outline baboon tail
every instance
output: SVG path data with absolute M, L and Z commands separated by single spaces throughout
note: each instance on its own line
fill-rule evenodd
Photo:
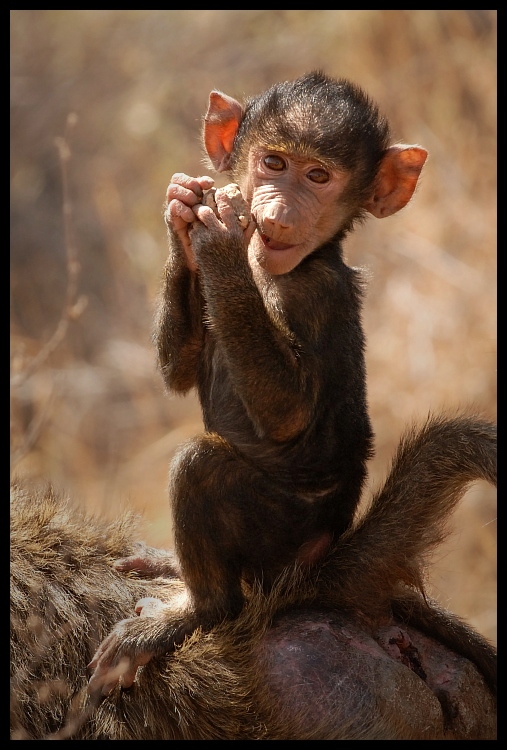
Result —
M 319 574 L 319 588 L 331 605 L 354 611 L 373 623 L 379 622 L 387 615 L 393 615 L 397 621 L 411 625 L 474 663 L 492 691 L 496 695 L 496 651 L 487 640 L 459 618 L 428 599 L 424 593 L 424 575 L 429 556 L 447 535 L 447 521 L 469 485 L 476 480 L 485 480 L 496 486 L 497 443 L 496 426 L 491 422 L 468 415 L 448 416 L 430 416 L 422 427 L 409 429 L 401 439 L 385 484 L 374 495 L 369 508 L 352 528 L 340 538 Z
M 447 521 L 469 485 L 476 480 L 485 480 L 496 485 L 496 465 L 497 453 L 496 426 L 492 422 L 468 415 L 430 415 L 423 427 L 408 429 L 400 442 L 384 485 L 374 494 L 369 508 L 351 529 L 338 540 L 326 567 L 326 578 L 337 597 L 366 613 L 374 615 L 384 609 L 401 583 L 423 591 L 423 575 L 429 556 L 447 535 Z

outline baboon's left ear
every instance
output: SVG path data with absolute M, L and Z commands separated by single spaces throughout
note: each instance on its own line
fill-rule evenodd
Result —
M 219 172 L 225 171 L 228 169 L 235 136 L 243 115 L 243 109 L 240 103 L 234 99 L 218 91 L 213 91 L 210 93 L 208 110 L 205 116 L 203 134 L 205 148 L 215 169 Z
M 370 199 L 365 203 L 364 207 L 377 218 L 383 218 L 393 214 L 405 206 L 411 198 L 414 192 L 420 173 L 428 155 L 425 149 L 417 145 L 395 144 L 386 151 L 378 172 L 373 193 Z

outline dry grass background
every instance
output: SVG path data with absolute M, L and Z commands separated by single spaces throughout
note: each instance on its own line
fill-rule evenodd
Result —
M 377 447 L 369 484 L 381 481 L 405 424 L 434 410 L 473 403 L 484 416 L 496 417 L 496 10 L 309 11 L 11 10 L 11 352 L 13 383 L 11 391 L 11 460 L 13 474 L 45 476 L 93 510 L 114 514 L 126 505 L 141 509 L 147 520 L 145 539 L 159 546 L 172 544 L 166 488 L 168 465 L 175 446 L 201 429 L 200 411 L 194 397 L 172 398 L 164 394 L 150 339 L 153 308 L 165 255 L 165 232 L 161 209 L 170 175 L 177 170 L 201 175 L 200 124 L 211 88 L 219 88 L 238 98 L 320 66 L 331 75 L 350 77 L 365 88 L 390 118 L 396 139 L 423 144 L 430 154 L 416 198 L 402 213 L 381 221 L 372 218 L 350 238 L 345 249 L 349 262 L 372 270 L 364 317 L 368 343 L 369 397 Z M 455 516 L 451 540 L 436 554 L 431 593 L 496 641 L 496 494 L 482 482 L 468 492 Z M 88 301 L 55 351 L 30 373 L 30 362 L 50 339 L 63 315 L 67 285 L 66 248 L 76 246 L 79 260 L 78 296 Z M 68 175 L 74 240 L 66 240 L 62 201 L 61 165 L 55 139 L 65 134 L 70 148 Z

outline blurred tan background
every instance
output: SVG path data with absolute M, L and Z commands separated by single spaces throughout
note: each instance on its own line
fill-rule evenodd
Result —
M 162 207 L 166 187 L 174 171 L 203 174 L 200 127 L 210 89 L 218 88 L 237 98 L 256 94 L 278 80 L 290 79 L 319 66 L 331 75 L 348 77 L 364 87 L 390 119 L 395 139 L 426 146 L 430 155 L 414 201 L 399 214 L 381 221 L 371 218 L 346 243 L 348 262 L 371 269 L 364 316 L 368 345 L 369 398 L 377 448 L 369 482 L 372 487 L 381 482 L 404 426 L 434 410 L 474 404 L 481 414 L 495 418 L 496 399 L 496 11 L 195 10 L 185 11 L 11 10 L 11 461 L 13 474 L 44 476 L 94 511 L 114 514 L 127 505 L 141 510 L 146 518 L 145 539 L 159 546 L 172 545 L 166 485 L 169 461 L 177 445 L 203 427 L 196 399 L 165 396 L 150 340 L 154 304 L 166 252 Z M 455 516 L 451 539 L 436 555 L 431 593 L 493 640 L 496 636 L 496 494 L 481 482 L 468 492 Z M 75 248 L 79 263 L 73 320 L 62 318 L 68 292 L 67 251 Z M 64 338 L 48 356 L 43 353 L 59 324 Z M 67 174 L 67 223 L 64 219 L 62 163 Z M 57 142 L 64 135 L 70 158 L 61 162 Z M 42 351 L 42 361 L 32 367 L 33 357 Z

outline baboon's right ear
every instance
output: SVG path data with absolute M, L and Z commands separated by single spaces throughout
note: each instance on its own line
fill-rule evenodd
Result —
M 243 115 L 243 109 L 240 103 L 234 99 L 218 91 L 213 91 L 210 93 L 208 110 L 205 116 L 203 134 L 205 148 L 215 169 L 219 172 L 225 171 L 228 169 L 235 136 Z

